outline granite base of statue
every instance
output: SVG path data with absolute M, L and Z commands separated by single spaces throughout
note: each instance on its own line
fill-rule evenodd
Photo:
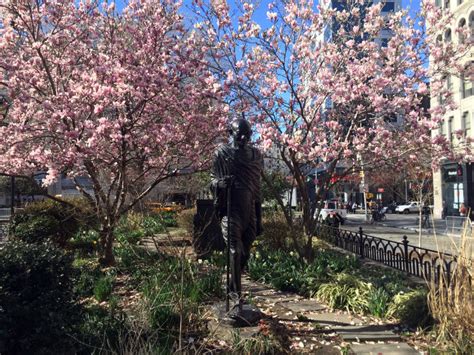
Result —
M 227 311 L 225 301 L 216 304 L 212 307 L 214 314 L 219 320 L 222 323 L 232 327 L 250 327 L 258 325 L 259 321 L 263 318 L 263 313 L 256 306 L 249 304 L 244 303 L 238 311 L 234 310 Z
M 246 268 L 250 253 L 251 246 L 257 235 L 261 234 L 261 210 L 260 179 L 263 167 L 263 157 L 259 150 L 251 145 L 250 140 L 252 133 L 249 123 L 242 118 L 233 122 L 229 129 L 231 143 L 222 145 L 216 150 L 213 163 L 211 188 L 214 196 L 214 211 L 221 224 L 222 234 L 226 244 L 226 299 L 224 311 L 219 312 L 223 321 L 229 320 L 236 326 L 247 326 L 254 325 L 261 317 L 261 312 L 246 303 L 243 298 L 241 281 L 242 271 Z
M 216 251 L 225 251 L 225 242 L 222 233 L 220 222 L 214 212 L 214 205 L 213 200 L 208 199 L 204 200 L 197 200 L 196 205 L 197 212 L 194 217 L 193 224 L 194 225 L 193 232 L 193 247 L 198 259 L 205 259 L 211 256 Z

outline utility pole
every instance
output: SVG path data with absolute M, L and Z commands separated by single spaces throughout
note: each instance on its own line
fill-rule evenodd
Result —
M 405 181 L 405 202 L 408 203 L 408 184 L 406 178 Z
M 368 217 L 367 200 L 367 196 L 368 188 L 365 187 L 369 185 L 366 182 L 366 178 L 365 174 L 364 163 L 361 155 L 358 155 L 358 157 L 361 163 L 361 170 L 360 174 L 361 180 L 361 184 L 363 187 L 364 205 L 365 221 L 368 221 Z

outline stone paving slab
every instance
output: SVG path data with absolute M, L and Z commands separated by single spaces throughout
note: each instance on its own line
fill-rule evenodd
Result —
M 285 301 L 277 302 L 277 304 L 295 313 L 315 312 L 320 311 L 326 310 L 327 306 L 317 302 L 316 300 L 306 299 L 301 300 Z
M 343 327 L 336 327 L 332 329 L 339 334 L 346 341 L 355 341 L 359 342 L 368 341 L 387 341 L 400 340 L 400 336 L 392 331 L 387 327 L 367 326 L 347 326 Z
M 227 318 L 226 314 L 222 313 L 225 308 L 225 302 L 218 302 L 208 309 L 210 315 L 208 325 L 209 333 L 212 338 L 226 341 L 230 343 L 234 341 L 235 336 L 238 334 L 239 338 L 244 339 L 252 338 L 258 334 L 260 329 L 258 325 L 253 326 L 239 327 L 235 326 L 234 322 L 230 322 Z
M 410 355 L 421 354 L 406 343 L 390 343 L 382 344 L 376 343 L 378 344 L 352 344 L 351 349 L 355 355 Z
M 244 297 L 257 306 L 267 315 L 267 321 L 271 319 L 286 328 L 286 334 L 290 343 L 290 352 L 297 354 L 336 354 L 340 352 L 336 345 L 341 339 L 347 343 L 354 343 L 351 348 L 353 354 L 398 354 L 402 355 L 419 354 L 406 343 L 399 343 L 400 337 L 392 331 L 392 325 L 369 325 L 366 320 L 361 319 L 346 312 L 330 310 L 327 306 L 313 299 L 306 299 L 293 293 L 277 291 L 267 285 L 253 281 L 244 276 L 243 280 Z M 209 323 L 209 328 L 216 339 L 231 341 L 235 336 L 236 329 L 230 328 L 214 319 Z M 259 327 L 239 328 L 240 338 L 251 338 L 258 334 Z
M 350 326 L 363 324 L 362 320 L 353 316 L 349 314 L 343 313 L 340 314 L 331 312 L 310 312 L 303 315 L 311 321 L 314 321 L 324 326 Z

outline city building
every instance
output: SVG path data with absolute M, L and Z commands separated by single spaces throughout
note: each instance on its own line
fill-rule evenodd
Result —
M 374 190 L 374 195 L 382 201 L 382 193 L 375 191 L 378 188 L 365 179 L 364 184 L 359 185 L 357 177 L 349 177 L 341 179 L 337 186 L 337 190 L 330 191 L 328 198 L 337 198 L 343 202 L 355 202 L 362 205 L 365 201 L 364 196 L 364 191 L 367 192 Z M 387 15 L 402 10 L 402 4 L 401 0 L 376 0 L 372 1 L 366 1 L 360 5 L 362 16 L 363 19 L 365 9 L 373 4 L 382 3 L 382 15 Z M 321 38 L 317 38 L 327 42 L 336 41 L 335 34 L 339 29 L 341 25 L 335 18 L 331 24 L 325 28 Z M 342 10 L 355 3 L 350 0 L 321 0 L 320 3 L 323 8 L 332 8 L 338 10 Z M 374 41 L 382 47 L 386 47 L 392 35 L 391 30 L 382 30 Z M 395 126 L 400 125 L 403 121 L 403 115 L 399 114 L 392 117 L 387 117 L 386 120 Z M 330 98 L 325 101 L 324 109 L 326 112 L 330 110 L 337 110 Z M 310 172 L 316 176 L 325 176 L 326 167 L 321 167 Z M 336 177 L 339 172 L 347 169 L 347 165 L 343 162 L 339 162 L 335 172 Z M 363 171 L 360 176 L 364 176 Z
M 459 209 L 461 202 L 469 207 L 474 208 L 474 162 L 461 163 L 450 161 L 443 161 L 440 170 L 433 173 L 434 203 L 434 213 L 437 218 L 442 217 L 443 205 L 444 200 L 447 210 L 447 215 L 459 215 Z M 445 114 L 444 118 L 435 134 L 441 133 L 447 137 L 455 149 L 462 149 L 468 137 L 474 138 L 473 126 L 474 122 L 474 105 L 473 74 L 469 77 L 457 77 L 449 74 L 445 79 L 445 83 L 450 89 L 457 108 Z M 452 41 L 456 42 L 469 40 L 457 30 L 468 27 L 470 40 L 474 38 L 474 0 L 434 0 L 437 6 L 448 9 L 453 13 L 455 20 L 453 26 L 444 29 L 444 33 L 439 33 L 438 41 Z M 462 64 L 474 72 L 474 49 L 472 45 L 467 54 L 462 59 Z M 431 103 L 432 107 L 443 104 L 442 97 L 431 97 Z M 462 131 L 462 136 L 459 140 L 455 132 Z

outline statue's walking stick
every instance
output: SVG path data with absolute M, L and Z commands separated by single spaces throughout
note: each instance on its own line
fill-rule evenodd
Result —
M 226 275 L 226 312 L 229 312 L 230 308 L 229 304 L 230 298 L 230 248 L 231 240 L 230 229 L 231 201 L 231 197 L 232 179 L 230 176 L 227 183 L 227 243 L 226 268 L 227 266 Z

